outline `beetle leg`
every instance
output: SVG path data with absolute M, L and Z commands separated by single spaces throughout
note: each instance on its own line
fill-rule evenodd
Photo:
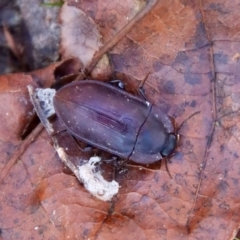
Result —
M 92 146 L 88 145 L 83 149 L 83 152 L 88 152 L 92 150 Z
M 92 150 L 93 147 L 91 145 L 87 144 L 84 146 L 84 148 L 81 147 L 78 140 L 72 135 L 71 135 L 72 137 L 75 141 L 79 148 L 82 152 L 90 152 L 88 151 Z M 57 131 L 51 134 L 51 136 L 54 136 L 62 132 L 68 131 L 66 129 L 62 129 L 62 130 Z
M 117 164 L 117 169 L 119 170 L 125 166 L 129 160 L 128 157 L 127 159 L 123 159 L 122 162 L 118 161 Z
M 111 163 L 115 166 L 117 171 L 118 171 L 126 165 L 126 164 L 129 160 L 128 158 L 126 159 L 122 159 L 116 156 L 114 156 L 110 159 L 102 160 L 104 162 Z
M 84 146 L 84 148 L 81 147 L 77 139 L 72 135 L 71 135 L 75 141 L 79 148 L 82 152 L 87 152 L 91 151 L 93 147 L 91 145 L 87 144 Z
M 116 82 L 117 86 L 118 87 L 121 89 L 125 89 L 125 84 L 120 80 L 112 80 L 108 83 L 113 84 L 115 84 Z
M 143 87 L 142 86 L 138 88 L 139 95 L 146 101 L 147 101 L 147 100 Z
M 104 159 L 101 161 L 108 163 L 113 163 L 113 165 L 117 165 L 114 163 L 117 162 L 118 158 L 117 156 L 114 156 L 110 159 Z
M 146 102 L 147 100 L 143 87 L 143 85 L 144 85 L 146 80 L 148 77 L 150 73 L 149 72 L 146 76 L 141 82 L 138 89 L 139 94 Z

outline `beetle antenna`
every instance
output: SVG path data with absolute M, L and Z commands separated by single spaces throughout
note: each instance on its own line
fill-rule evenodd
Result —
M 200 113 L 200 111 L 197 111 L 193 113 L 181 123 L 176 132 L 178 133 L 178 132 L 187 121 L 194 116 Z

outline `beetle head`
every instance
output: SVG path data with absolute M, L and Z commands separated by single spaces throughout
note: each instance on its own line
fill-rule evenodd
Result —
M 167 141 L 165 143 L 163 150 L 161 151 L 161 155 L 164 157 L 169 157 L 173 152 L 176 147 L 179 140 L 179 135 L 177 134 L 178 135 L 173 134 L 169 134 Z

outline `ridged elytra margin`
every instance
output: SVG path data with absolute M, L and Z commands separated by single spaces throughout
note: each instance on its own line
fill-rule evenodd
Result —
M 176 147 L 178 136 L 175 132 L 174 126 L 170 117 L 155 105 L 149 103 L 142 99 L 114 86 L 107 83 L 95 80 L 86 80 L 73 82 L 65 86 L 58 91 L 54 97 L 53 102 L 56 114 L 65 125 L 67 130 L 75 137 L 93 146 L 106 151 L 122 158 L 130 159 L 134 162 L 142 164 L 148 164 L 153 163 L 171 155 Z

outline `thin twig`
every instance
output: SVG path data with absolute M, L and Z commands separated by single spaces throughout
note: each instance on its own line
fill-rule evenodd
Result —
M 31 133 L 20 145 L 20 146 L 11 158 L 7 164 L 6 164 L 1 173 L 0 180 L 0 184 L 4 178 L 9 171 L 16 162 L 24 152 L 29 146 L 38 136 L 44 128 L 44 126 L 40 123 Z

